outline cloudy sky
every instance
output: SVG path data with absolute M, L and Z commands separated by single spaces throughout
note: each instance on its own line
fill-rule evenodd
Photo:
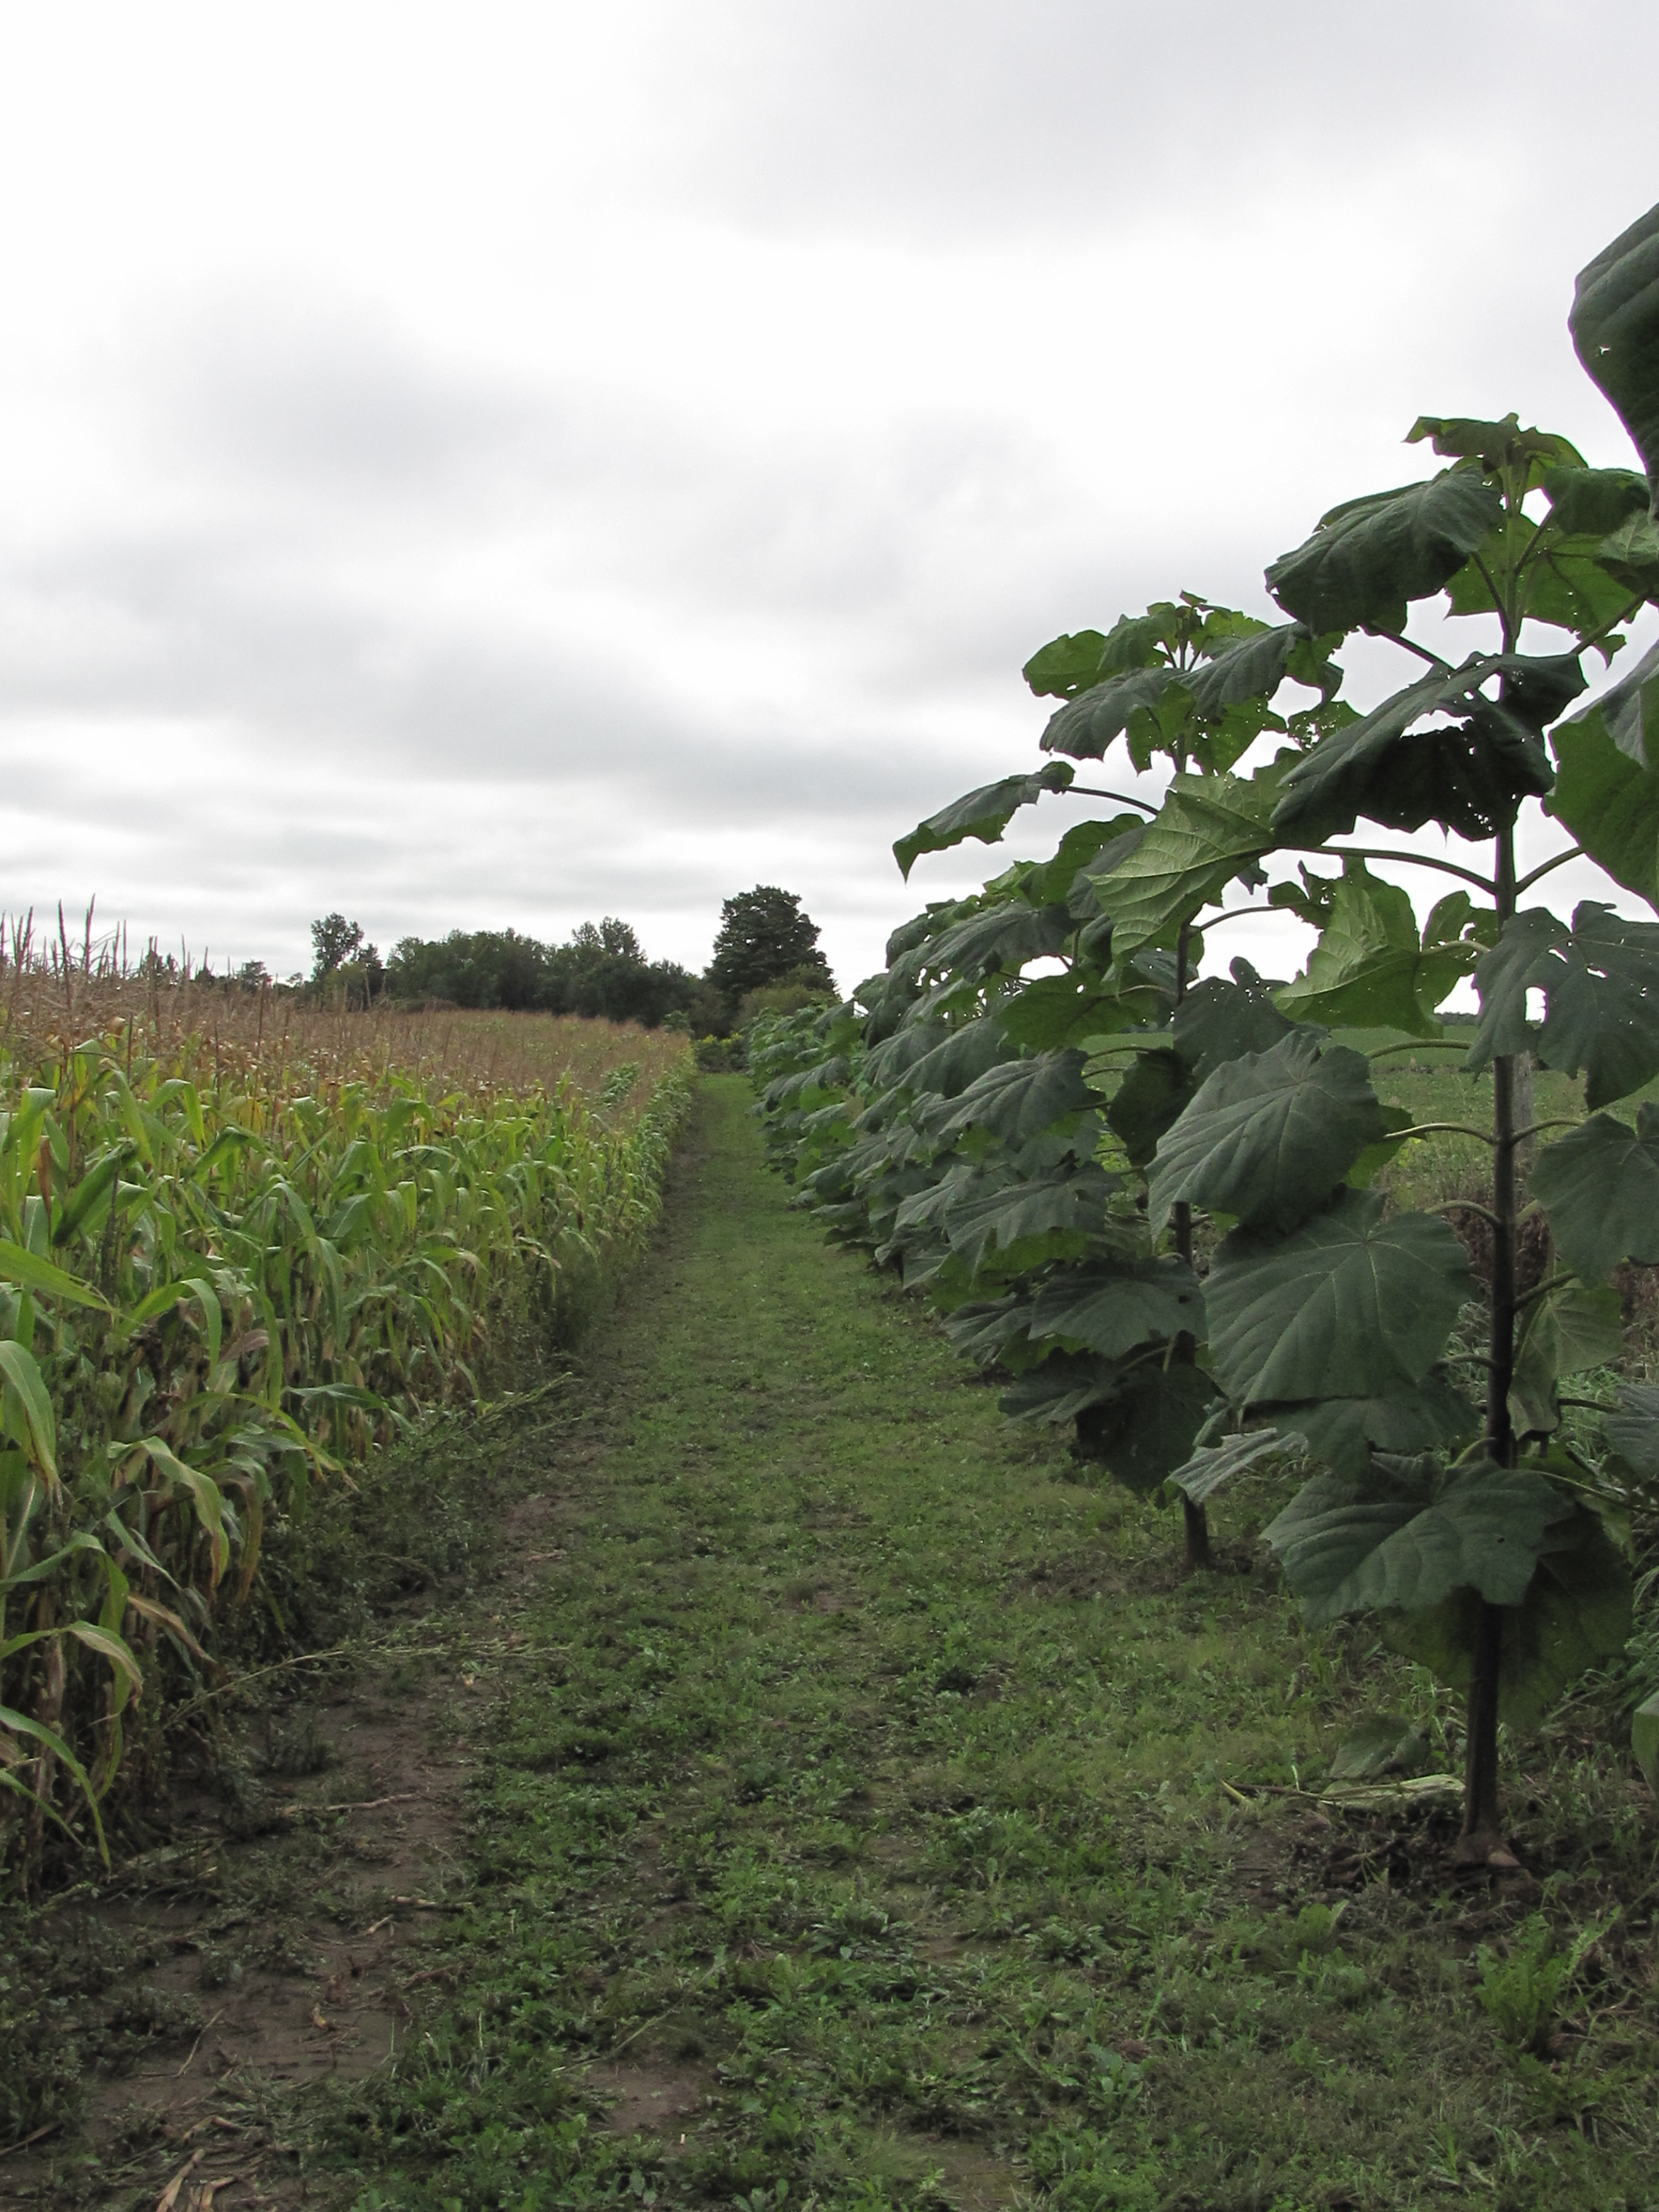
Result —
M 1188 587 L 1267 613 L 1260 572 L 1332 502 L 1426 471 L 1398 441 L 1418 412 L 1519 412 L 1627 465 L 1623 432 L 1574 362 L 1563 325 L 1575 270 L 1659 196 L 1650 106 L 1659 28 L 1650 0 L 1128 4 L 1115 0 L 554 0 L 26 6 L 0 3 L 0 903 L 82 908 L 210 956 L 301 965 L 312 915 L 341 907 L 379 940 L 508 923 L 548 936 L 609 912 L 633 921 L 652 954 L 703 963 L 724 896 L 765 880 L 800 892 L 844 981 L 868 973 L 892 924 L 999 864 L 976 845 L 897 878 L 890 840 L 963 789 L 1035 762 L 1044 714 L 1018 672 L 1041 641 Z M 1049 801 L 1025 848 L 1053 842 L 1063 809 Z

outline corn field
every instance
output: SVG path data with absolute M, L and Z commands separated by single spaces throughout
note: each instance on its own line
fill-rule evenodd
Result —
M 478 1368 L 501 1316 L 528 1310 L 550 1334 L 656 1218 L 669 1143 L 686 1098 L 690 1059 L 681 1038 L 536 1016 L 352 1013 L 121 968 L 63 940 L 41 958 L 15 932 L 0 977 L 0 1853 L 27 1883 L 50 1832 L 106 1850 L 101 1807 L 121 1777 L 135 1713 L 151 1717 L 213 1679 L 215 1626 L 251 1601 L 266 1532 L 431 1409 L 478 1396 Z

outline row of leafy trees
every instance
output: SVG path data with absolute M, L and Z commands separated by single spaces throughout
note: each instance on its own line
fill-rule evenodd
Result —
M 772 885 L 726 898 L 710 965 L 701 977 L 672 961 L 649 961 L 632 926 L 614 917 L 582 924 L 563 943 L 548 944 L 513 930 L 448 933 L 443 939 L 404 938 L 384 963 L 359 926 L 337 913 L 313 922 L 313 988 L 337 988 L 367 1002 L 384 993 L 402 1003 L 447 1002 L 467 1008 L 539 1011 L 637 1023 L 651 1029 L 669 1022 L 703 1035 L 731 1030 L 746 999 L 776 986 L 799 986 L 820 995 L 833 991 L 833 980 L 817 943 L 819 933 L 796 895 Z
M 1630 1388 L 1592 1413 L 1567 1379 L 1620 1350 L 1617 1263 L 1659 1261 L 1659 1108 L 1607 1111 L 1659 1075 L 1659 927 L 1588 899 L 1565 921 L 1539 902 L 1539 885 L 1563 860 L 1586 854 L 1615 883 L 1659 907 L 1659 649 L 1585 706 L 1587 652 L 1610 664 L 1659 586 L 1659 208 L 1580 276 L 1571 326 L 1581 362 L 1627 425 L 1647 472 L 1590 466 L 1566 439 L 1504 420 L 1422 418 L 1410 433 L 1449 464 L 1423 481 L 1343 503 L 1266 573 L 1277 624 L 1187 594 L 1043 647 L 1024 671 L 1033 691 L 1060 701 L 1041 741 L 1049 763 L 967 795 L 897 843 L 900 866 L 969 838 L 996 843 L 1018 811 L 1054 793 L 1109 803 L 1067 829 L 1052 860 L 1014 865 L 969 899 L 932 904 L 889 940 L 887 966 L 840 1009 L 776 1023 L 757 1045 L 773 1141 L 819 1218 L 935 1298 L 961 1350 L 1007 1377 L 1006 1411 L 1074 1425 L 1078 1449 L 1140 1492 L 1180 1498 L 1191 1564 L 1208 1559 L 1207 1501 L 1238 1470 L 1271 1453 L 1303 1479 L 1266 1535 L 1315 1620 L 1378 1613 L 1389 1638 L 1467 1696 L 1466 1861 L 1503 1864 L 1498 1724 L 1528 1722 L 1587 1668 L 1621 1651 L 1632 1617 L 1626 1506 L 1659 1480 L 1659 1389 Z M 1484 1219 L 1491 1279 L 1480 1285 L 1444 1207 L 1392 1211 L 1372 1182 L 1401 1146 L 1435 1132 L 1378 1097 L 1364 1031 L 1382 1025 L 1490 1074 L 1489 1187 L 1460 1216 Z M 1200 979 L 1206 922 L 1282 908 L 1319 932 L 1302 974 L 1274 987 L 1244 962 Z M 1343 699 L 1342 644 L 1356 632 L 1389 641 L 1410 665 L 1400 690 L 1364 714 Z M 1545 1065 L 1584 1079 L 1586 1117 L 1533 1124 L 1523 1103 L 1528 1044 Z M 1407 634 L 1411 606 L 1440 595 L 1487 635 L 1457 664 Z M 1161 804 L 1076 780 L 1121 744 L 1138 770 L 1169 763 Z M 1382 857 L 1431 872 L 1449 886 L 1425 917 L 1367 864 Z M 1517 823 L 1539 807 L 1571 841 L 1525 875 L 1516 872 Z M 1516 1249 L 1526 1213 L 1546 1220 L 1554 1259 L 1537 1283 L 1519 1280 Z M 1472 975 L 1480 1019 L 1449 1035 L 1436 1010 Z M 1473 849 L 1455 859 L 1398 842 L 1433 823 Z M 1654 1760 L 1659 1700 L 1638 1716 L 1638 1749 Z

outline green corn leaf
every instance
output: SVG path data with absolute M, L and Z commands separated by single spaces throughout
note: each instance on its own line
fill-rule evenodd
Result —
M 0 1239 L 0 1277 L 37 1294 L 109 1314 L 114 1310 L 97 1291 L 60 1267 L 9 1240 Z
M 1150 1177 L 1149 1218 L 1154 1236 L 1162 1231 L 1176 1202 L 1184 1201 L 1231 1215 L 1243 1222 L 1279 1231 L 1292 1228 L 1324 1204 L 1363 1149 L 1382 1136 L 1383 1126 L 1366 1060 L 1344 1047 L 1322 1047 L 1314 1036 L 1291 1032 L 1267 1051 L 1218 1066 L 1158 1144 Z
M 1283 1240 L 1249 1228 L 1236 1230 L 1221 1243 L 1205 1286 L 1210 1358 L 1236 1406 L 1331 1397 L 1407 1398 L 1439 1359 L 1457 1313 L 1475 1291 L 1462 1245 L 1439 1217 L 1407 1213 L 1383 1221 L 1383 1199 L 1377 1194 L 1344 1189 L 1331 1206 Z
M 123 1702 L 134 1702 L 143 1692 L 143 1676 L 136 1658 L 124 1638 L 101 1625 L 86 1620 L 68 1624 L 66 1632 L 107 1661 L 124 1686 Z
M 18 1443 L 23 1445 L 49 1483 L 57 1483 L 58 1474 L 55 1455 L 56 1430 L 52 1403 L 38 1365 L 30 1352 L 16 1342 L 0 1340 L 0 1378 L 3 1378 L 7 1415 L 10 1418 L 15 1405 L 17 1417 L 8 1419 L 7 1426 Z
M 222 1494 L 212 1477 L 187 1465 L 162 1438 L 149 1436 L 137 1447 L 147 1455 L 161 1474 L 181 1486 L 192 1498 L 199 1523 L 208 1533 L 214 1565 L 214 1576 L 216 1582 L 228 1560 L 228 1541 L 224 1525 L 225 1511 Z
M 969 793 L 921 823 L 917 829 L 896 842 L 892 851 L 906 879 L 916 859 L 922 854 L 946 849 L 970 838 L 988 845 L 999 842 L 1015 811 L 1036 801 L 1045 792 L 1063 791 L 1073 781 L 1074 771 L 1063 763 L 1053 763 L 1034 774 L 1011 776 Z
M 1640 455 L 1650 483 L 1659 483 L 1659 207 L 1654 208 L 1620 235 L 1579 273 L 1568 323 L 1573 343 L 1583 368 L 1619 414 Z
M 1275 562 L 1267 571 L 1267 586 L 1279 605 L 1316 633 L 1352 631 L 1358 627 L 1387 633 L 1404 629 L 1408 602 L 1431 596 L 1443 588 L 1500 519 L 1502 498 L 1477 470 L 1463 466 L 1446 470 L 1427 481 L 1352 501 L 1328 512 L 1307 542 Z
M 1638 1108 L 1636 1129 L 1601 1112 L 1540 1152 L 1529 1173 L 1530 1188 L 1545 1209 L 1556 1248 L 1586 1284 L 1601 1283 L 1619 1261 L 1633 1258 L 1642 1264 L 1659 1263 L 1659 1108 L 1645 1102 Z
M 0 1705 L 0 1727 L 40 1742 L 60 1761 L 82 1792 L 92 1816 L 100 1855 L 106 1867 L 109 1865 L 109 1856 L 95 1794 L 85 1769 L 61 1735 L 43 1723 L 3 1705 Z

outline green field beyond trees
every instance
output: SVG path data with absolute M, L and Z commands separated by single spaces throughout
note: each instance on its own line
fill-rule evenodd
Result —
M 1506 1757 L 1505 1792 L 1528 1874 L 1455 1869 L 1456 1810 L 1335 1811 L 1318 1800 L 1335 1747 L 1379 1703 L 1407 1717 L 1443 1763 L 1456 1700 L 1350 1623 L 1310 1632 L 1255 1534 L 1281 1500 L 1242 1477 L 1216 1514 L 1214 1572 L 1182 1578 L 1160 1512 L 1069 1457 L 1054 1432 L 1011 1427 L 988 1389 L 895 1282 L 828 1245 L 763 1169 L 746 1085 L 703 1084 L 651 1258 L 623 1313 L 592 1343 L 563 1417 L 540 1401 L 471 1447 L 459 1430 L 395 1475 L 414 1497 L 442 1469 L 450 1512 L 518 1534 L 336 1688 L 352 1713 L 426 1698 L 434 1745 L 471 1747 L 466 1824 L 422 1911 L 392 1900 L 352 1814 L 216 1850 L 207 1896 L 167 1904 L 156 1949 L 196 1933 L 202 1987 L 137 2050 L 171 2079 L 242 1966 L 285 1956 L 283 2003 L 330 2018 L 340 2075 L 296 2097 L 275 2093 L 253 2060 L 203 2087 L 166 2142 L 136 2124 L 78 2173 L 72 2140 L 33 2167 L 24 2203 L 138 2209 L 205 2139 L 198 2178 L 252 2172 L 262 2200 L 387 2212 L 572 2212 L 602 2204 L 969 2212 L 1024 2204 L 1066 2212 L 1291 2212 L 1474 2203 L 1577 2211 L 1650 2205 L 1658 2159 L 1651 1805 L 1589 1694 Z M 143 1966 L 87 1977 L 52 1918 L 68 2004 L 9 2024 L 34 2052 L 118 2044 Z M 331 1994 L 315 1961 L 388 1915 L 392 1963 Z M 267 1783 L 282 1799 L 349 1802 L 370 1792 L 349 1768 Z M 381 1973 L 409 2008 L 391 2055 L 357 2023 Z

